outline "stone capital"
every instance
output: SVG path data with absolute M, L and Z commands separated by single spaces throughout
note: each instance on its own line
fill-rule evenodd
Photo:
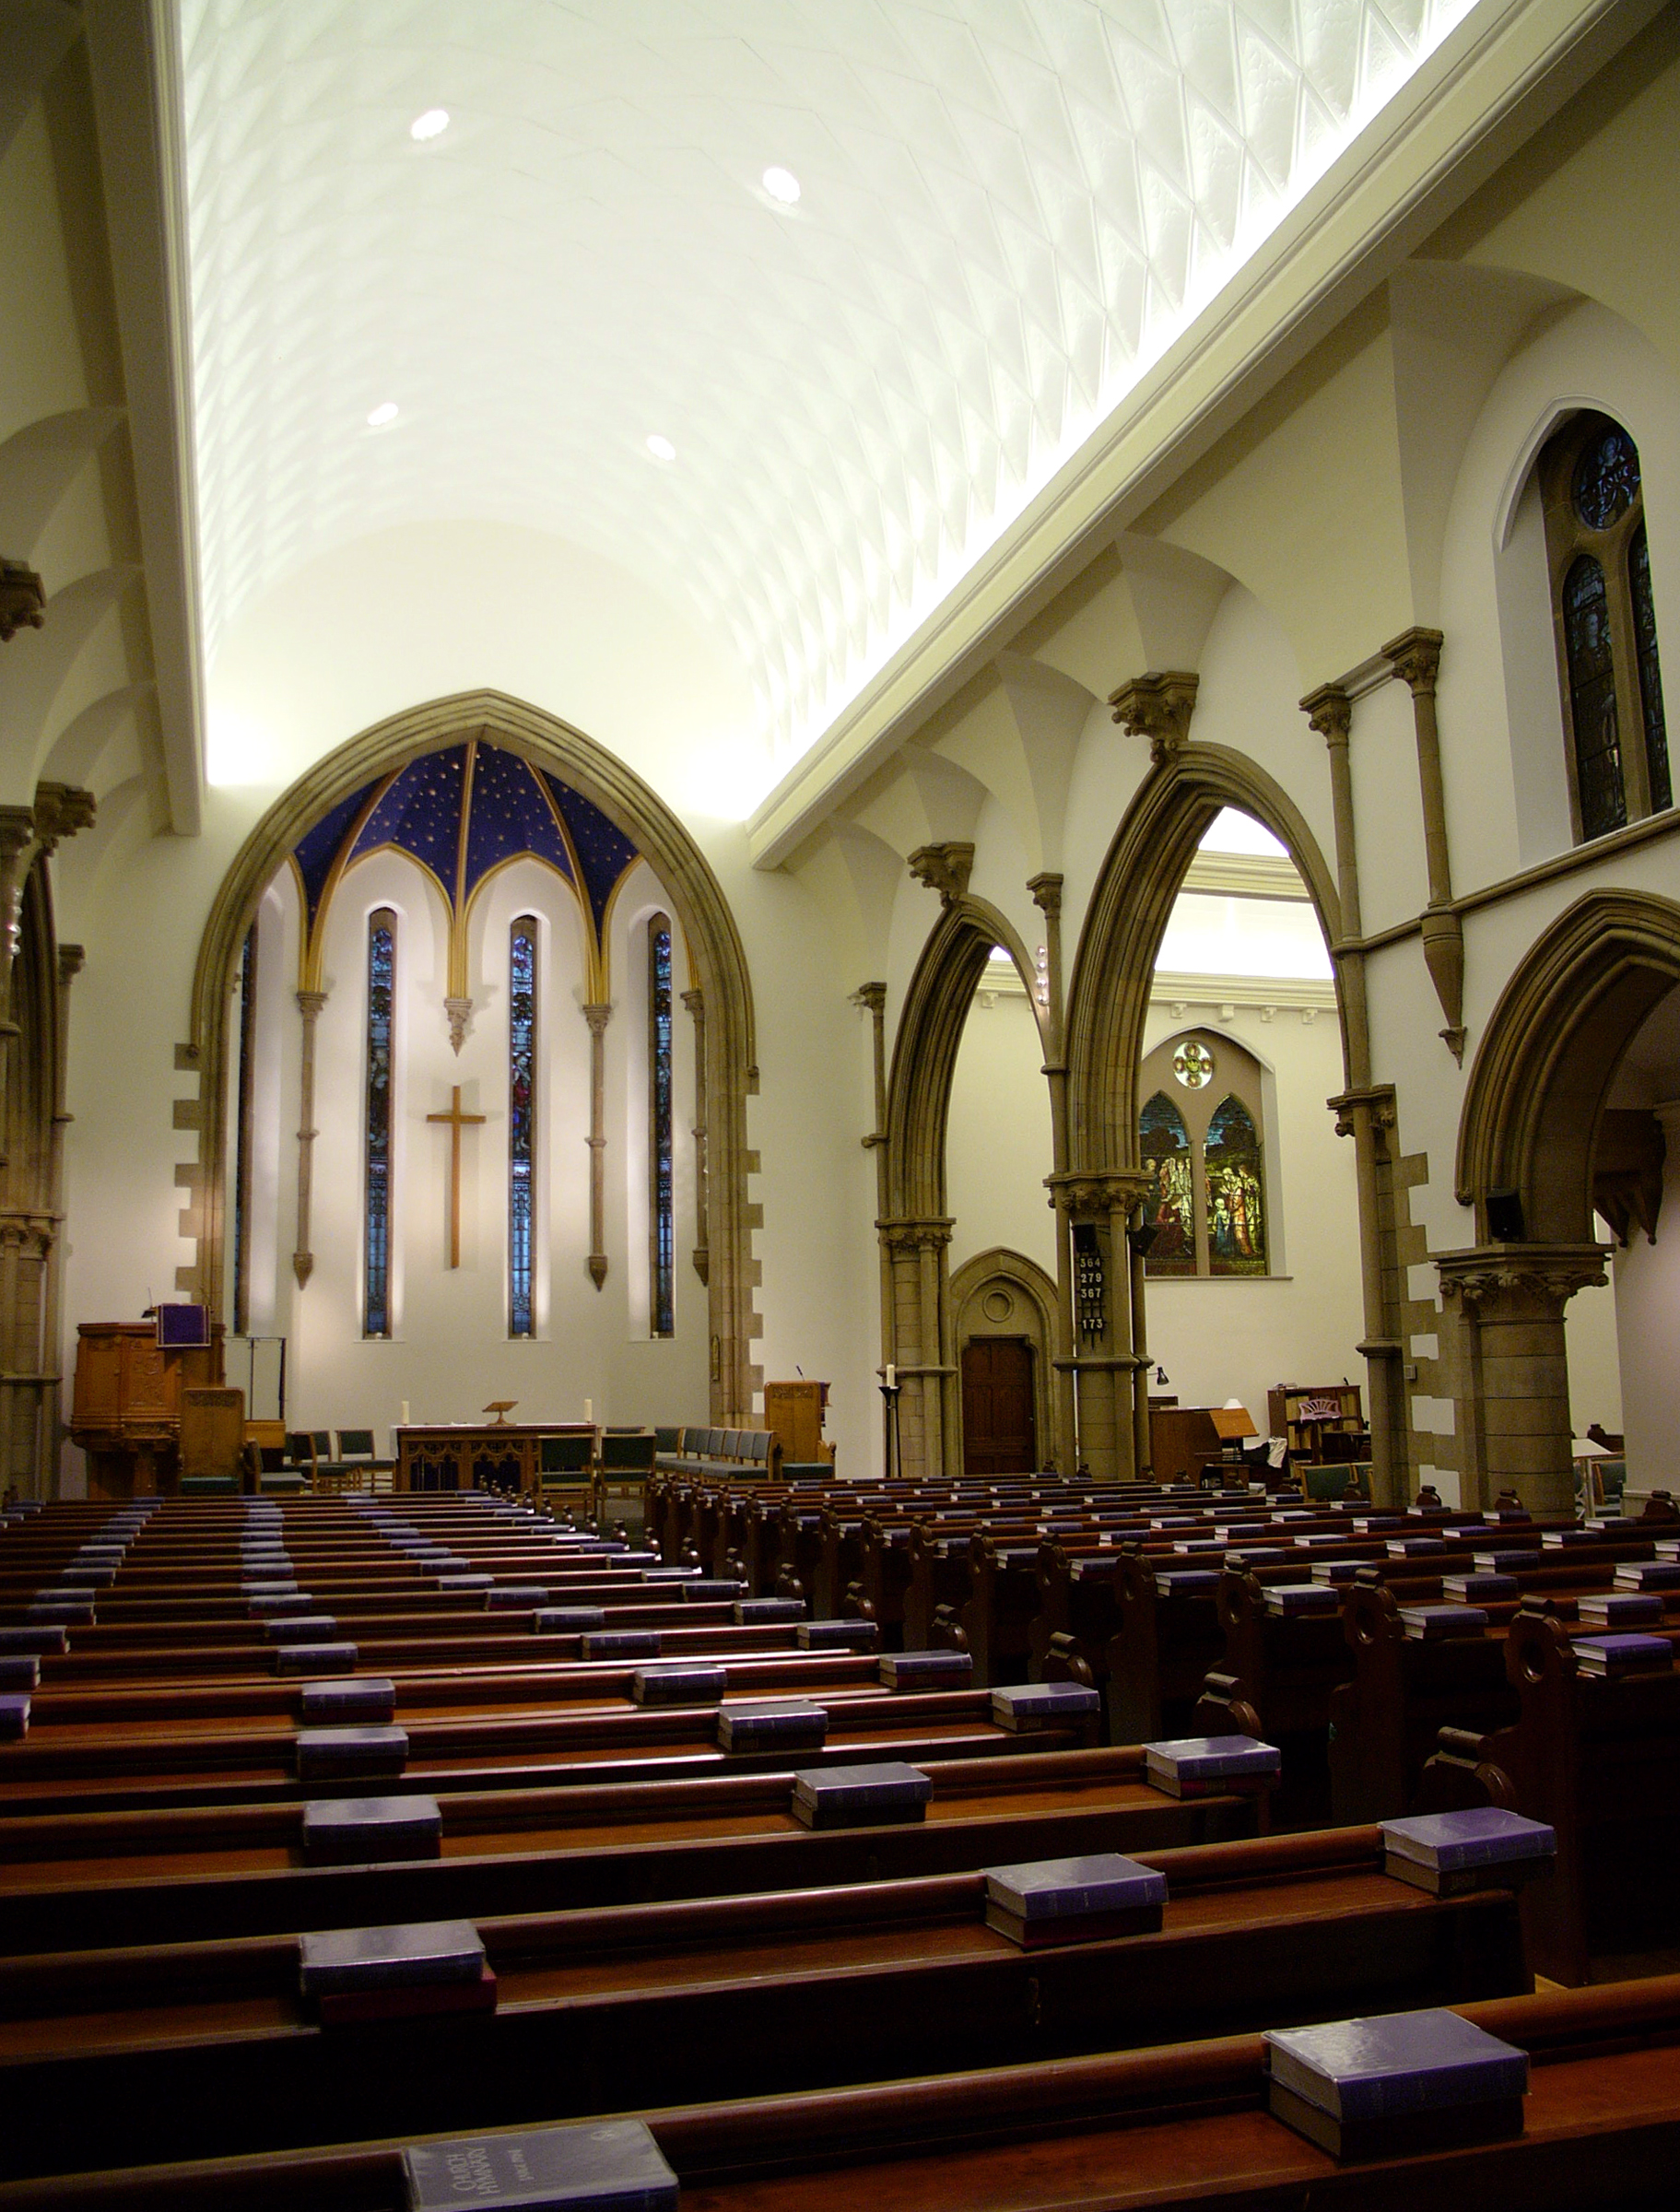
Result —
M 62 840 L 93 825 L 96 812 L 95 795 L 86 789 L 58 782 L 44 782 L 37 785 L 33 813 L 35 835 L 44 852 L 50 854 Z
M 1338 684 L 1322 685 L 1300 700 L 1300 710 L 1308 715 L 1310 728 L 1324 737 L 1330 747 L 1345 747 L 1348 744 L 1351 727 L 1352 702 L 1345 689 Z
M 883 1244 L 889 1252 L 903 1253 L 941 1250 L 949 1245 L 954 1223 L 953 1218 L 877 1219 L 876 1227 Z
M 318 1017 L 327 1002 L 328 993 L 323 990 L 306 991 L 300 989 L 296 995 L 300 1013 L 306 1022 L 311 1022 Z
M 1149 741 L 1153 764 L 1162 766 L 1176 755 L 1187 740 L 1200 682 L 1196 673 L 1185 671 L 1149 671 L 1131 680 L 1109 696 L 1113 720 L 1129 735 L 1145 736 Z
M 1406 683 L 1415 696 L 1434 691 L 1443 640 L 1441 631 L 1415 626 L 1380 648 L 1382 655 L 1390 663 L 1394 677 Z
M 44 627 L 45 593 L 41 578 L 24 563 L 0 558 L 0 644 L 8 642 L 21 627 L 39 629 Z
M 612 1003 L 597 1003 L 583 1004 L 581 1010 L 593 1034 L 596 1036 L 603 1036 L 613 1011 Z
M 1035 904 L 1049 916 L 1057 916 L 1061 913 L 1063 879 L 1063 874 L 1056 872 L 1043 872 L 1028 880 L 1027 888 Z
M 872 981 L 860 985 L 851 995 L 851 1003 L 879 1018 L 884 1012 L 887 986 L 885 981 Z
M 681 1000 L 686 1010 L 692 1016 L 698 1018 L 704 1011 L 704 993 L 702 988 L 696 986 L 682 992 Z
M 1605 1284 L 1609 1248 L 1595 1244 L 1494 1243 L 1434 1256 L 1444 1297 L 1455 1298 L 1463 1308 L 1483 1318 L 1557 1317 L 1575 1290 Z
M 1127 1211 L 1144 1201 L 1155 1186 L 1153 1177 L 1145 1171 L 1075 1171 L 1060 1172 L 1045 1179 L 1045 1187 L 1051 1193 L 1051 1203 L 1071 1216 L 1106 1220 L 1116 1211 Z
M 1330 1099 L 1326 1104 L 1336 1115 L 1335 1130 L 1338 1136 L 1357 1135 L 1362 1121 L 1376 1134 L 1384 1135 L 1397 1124 L 1397 1101 L 1394 1088 L 1385 1084 L 1347 1090 Z
M 86 960 L 85 947 L 77 943 L 60 943 L 58 949 L 58 977 L 61 987 L 65 987 L 81 971 Z
M 947 908 L 966 895 L 976 849 L 971 841 L 950 841 L 922 846 L 910 853 L 906 865 L 913 877 L 939 893 L 943 907 Z

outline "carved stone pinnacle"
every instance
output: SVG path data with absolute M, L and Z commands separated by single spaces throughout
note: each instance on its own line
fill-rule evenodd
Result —
M 41 578 L 21 562 L 0 559 L 0 643 L 7 643 L 21 627 L 40 629 L 44 626 L 45 592 Z

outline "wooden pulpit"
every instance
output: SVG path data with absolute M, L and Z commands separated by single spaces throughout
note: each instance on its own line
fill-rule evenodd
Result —
M 801 1380 L 764 1384 L 764 1424 L 781 1441 L 782 1461 L 806 1465 L 833 1459 L 833 1446 L 825 1441 L 822 1433 L 829 1386 L 827 1382 Z
M 188 1387 L 223 1385 L 223 1324 L 213 1324 L 208 1345 L 159 1346 L 153 1323 L 85 1324 L 79 1326 L 70 1429 L 71 1439 L 88 1454 L 88 1497 L 100 1500 L 173 1492 L 179 1488 L 181 1430 L 183 1393 Z

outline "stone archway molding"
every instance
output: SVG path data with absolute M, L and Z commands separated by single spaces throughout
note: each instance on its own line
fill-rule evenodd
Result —
M 194 981 L 190 1039 L 177 1049 L 177 1065 L 199 1073 L 198 1159 L 176 1172 L 192 1199 L 182 1217 L 182 1234 L 197 1239 L 197 1257 L 178 1271 L 178 1285 L 214 1308 L 221 1303 L 226 1237 L 227 1109 L 230 999 L 235 962 L 264 889 L 305 831 L 337 802 L 416 757 L 478 737 L 521 755 L 582 793 L 634 842 L 665 887 L 687 942 L 694 982 L 705 1002 L 711 1418 L 715 1424 L 746 1425 L 762 1375 L 750 1358 L 758 1330 L 747 1183 L 754 1163 L 746 1143 L 746 1099 L 758 1089 L 753 997 L 745 950 L 728 902 L 707 860 L 682 823 L 652 789 L 608 750 L 572 725 L 526 702 L 489 689 L 456 694 L 401 712 L 366 729 L 312 765 L 267 811 L 247 838 L 223 879 L 205 926 Z
M 958 1382 L 951 1332 L 946 1256 L 953 1224 L 946 1211 L 946 1141 L 950 1097 L 963 1030 L 994 945 L 1005 947 L 1018 971 L 1043 1035 L 1043 1018 L 1034 993 L 1034 969 L 1018 934 L 999 909 L 966 891 L 969 847 L 928 848 L 911 857 L 911 865 L 941 893 L 942 910 L 922 950 L 897 1028 L 887 1088 L 886 1184 L 887 1213 L 877 1222 L 888 1304 L 888 1357 L 898 1369 L 900 1384 L 899 1438 L 904 1473 L 915 1476 L 960 1474 Z
M 1489 1241 L 1488 1192 L 1515 1190 L 1521 1203 L 1525 1241 L 1585 1245 L 1592 1237 L 1592 1164 L 1602 1116 L 1625 1047 L 1660 1000 L 1680 982 L 1680 904 L 1654 893 L 1600 888 L 1573 903 L 1543 933 L 1510 977 L 1490 1016 L 1474 1060 L 1460 1124 L 1456 1165 L 1457 1197 L 1475 1208 L 1477 1242 Z

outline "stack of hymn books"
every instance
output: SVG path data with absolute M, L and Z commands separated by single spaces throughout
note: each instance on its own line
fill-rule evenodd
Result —
M 1336 1615 L 1339 1611 L 1340 1601 L 1334 1585 L 1316 1582 L 1298 1584 L 1271 1584 L 1264 1589 L 1265 1606 L 1268 1613 L 1287 1618 L 1297 1618 L 1312 1614 Z
M 1382 1821 L 1385 1874 L 1436 1895 L 1452 1896 L 1485 1888 L 1508 1888 L 1549 1866 L 1556 1856 L 1556 1833 L 1550 1826 L 1497 1806 L 1482 1806 Z
M 798 1771 L 794 1775 L 791 1811 L 805 1826 L 814 1829 L 921 1822 L 933 1792 L 931 1779 L 920 1770 L 903 1762 L 883 1761 L 873 1764 Z
M 1380 2016 L 1266 2034 L 1270 2110 L 1279 2119 L 1343 2160 L 1380 2158 L 1512 2137 L 1522 2132 L 1522 2101 L 1528 2084 L 1528 2056 L 1446 2008 Z
M 678 2212 L 679 2183 L 647 2124 L 640 2120 L 580 2124 L 413 2146 L 403 2153 L 408 2212 L 448 2212 L 469 2206 L 479 2212 Z
M 716 1735 L 718 1745 L 725 1750 L 781 1752 L 820 1750 L 826 1740 L 828 1715 L 826 1708 L 791 1698 L 785 1700 L 723 1705 L 719 1712 Z
M 1450 1638 L 1479 1636 L 1488 1624 L 1488 1615 L 1484 1609 L 1464 1602 L 1401 1606 L 1398 1612 L 1407 1641 L 1433 1641 Z
M 1117 1853 L 1102 1853 L 985 1869 L 987 1924 L 1023 1948 L 1037 1948 L 1159 1931 L 1167 1892 L 1167 1878 L 1156 1870 Z
M 1631 1674 L 1673 1671 L 1674 1647 L 1666 1637 L 1633 1632 L 1594 1635 L 1574 1640 L 1572 1646 L 1580 1674 L 1592 1677 L 1620 1677 Z
M 1443 1596 L 1448 1602 L 1470 1606 L 1513 1600 L 1518 1596 L 1519 1586 L 1514 1575 L 1495 1571 L 1476 1571 L 1469 1573 L 1443 1577 Z
M 1617 1564 L 1615 1571 L 1615 1586 L 1620 1591 L 1659 1591 L 1680 1588 L 1680 1561 L 1661 1559 L 1651 1562 L 1625 1562 Z
M 1281 1778 L 1281 1755 L 1277 1748 L 1247 1735 L 1232 1735 L 1167 1740 L 1145 1744 L 1145 1780 L 1154 1787 L 1181 1799 L 1238 1792 L 1270 1790 Z
M 1597 1630 L 1622 1630 L 1662 1621 L 1665 1608 L 1660 1591 L 1623 1590 L 1582 1595 L 1578 1602 L 1578 1616 L 1582 1624 Z

